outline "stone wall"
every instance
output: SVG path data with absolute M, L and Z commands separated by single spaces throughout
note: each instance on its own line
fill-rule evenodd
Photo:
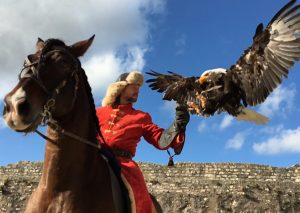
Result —
M 289 168 L 280 168 L 268 166 L 249 164 L 225 163 L 177 163 L 174 167 L 170 167 L 146 163 L 140 163 L 140 166 L 144 173 L 149 190 L 155 196 L 165 212 L 218 212 L 222 213 L 229 212 L 300 212 L 300 165 L 296 165 Z M 42 163 L 20 162 L 19 163 L 7 165 L 6 167 L 0 167 L 0 212 L 22 212 L 27 199 L 31 192 L 37 185 L 41 172 Z

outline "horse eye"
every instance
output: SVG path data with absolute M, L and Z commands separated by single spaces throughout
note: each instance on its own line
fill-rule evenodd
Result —
M 60 59 L 61 63 L 65 64 L 69 64 L 69 60 L 66 59 L 66 58 L 62 58 Z
M 69 69 L 71 66 L 70 65 L 70 61 L 64 58 L 63 57 L 60 61 L 60 65 L 65 69 Z

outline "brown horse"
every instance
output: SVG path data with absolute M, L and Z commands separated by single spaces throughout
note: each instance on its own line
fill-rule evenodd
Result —
M 39 124 L 48 125 L 43 169 L 41 178 L 38 186 L 29 199 L 25 212 L 41 213 L 48 212 L 92 212 L 123 212 L 124 208 L 121 202 L 113 202 L 120 199 L 115 196 L 120 194 L 117 187 L 111 181 L 109 168 L 107 162 L 99 153 L 99 143 L 96 138 L 99 133 L 99 126 L 95 111 L 95 107 L 90 88 L 87 78 L 78 58 L 84 54 L 92 43 L 94 36 L 89 39 L 78 42 L 70 46 L 65 45 L 62 41 L 55 39 L 45 41 L 38 39 L 36 46 L 36 53 L 27 56 L 22 70 L 19 76 L 19 81 L 15 88 L 5 96 L 4 117 L 9 127 L 19 132 L 35 132 Z

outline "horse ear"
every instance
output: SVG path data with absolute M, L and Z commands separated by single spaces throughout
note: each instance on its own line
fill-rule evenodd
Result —
M 43 40 L 40 38 L 39 37 L 36 43 L 36 50 L 37 52 L 42 50 L 43 49 L 45 45 Z
M 71 51 L 76 57 L 83 56 L 84 54 L 90 46 L 92 43 L 95 36 L 95 33 L 93 36 L 86 40 L 81 41 L 77 42 L 69 47 Z

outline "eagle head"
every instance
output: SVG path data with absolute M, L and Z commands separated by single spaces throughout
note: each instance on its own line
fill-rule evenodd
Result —
M 215 69 L 207 70 L 204 72 L 202 74 L 198 80 L 198 81 L 200 84 L 201 85 L 205 83 L 209 78 L 216 76 L 220 74 L 226 74 L 226 69 L 222 68 L 217 68 Z

